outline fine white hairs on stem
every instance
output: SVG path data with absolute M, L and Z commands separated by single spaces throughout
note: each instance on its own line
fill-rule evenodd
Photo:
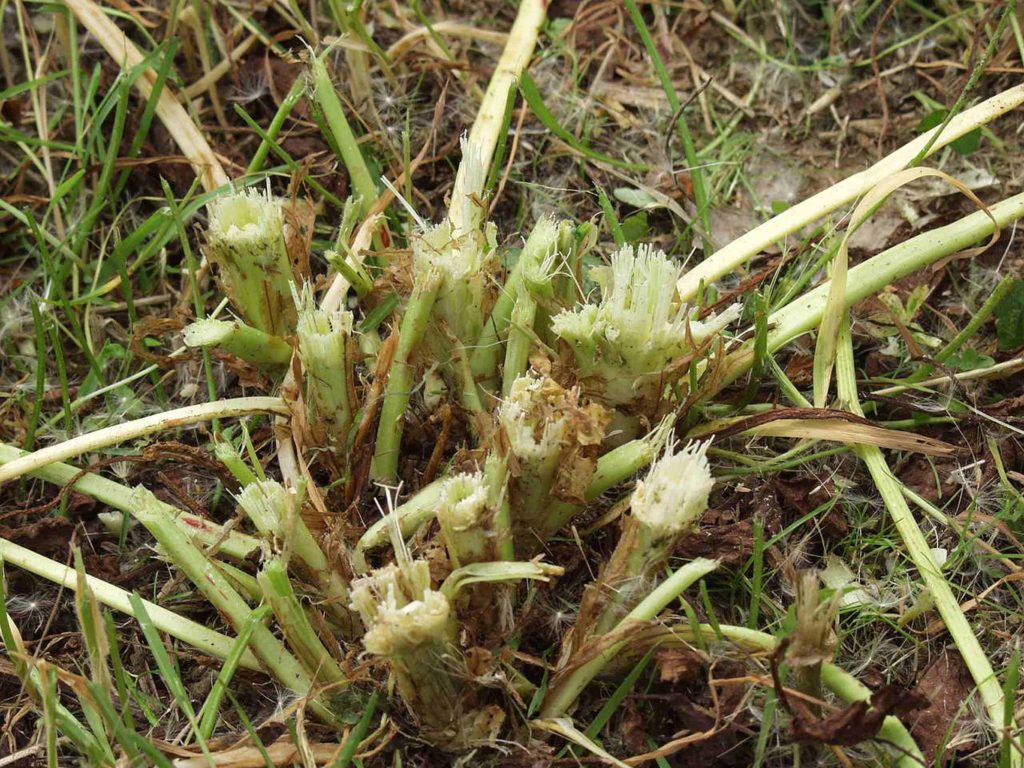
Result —
M 632 514 L 652 531 L 666 536 L 680 533 L 692 527 L 707 508 L 709 496 L 714 483 L 706 456 L 709 442 L 688 444 L 682 451 L 674 452 L 671 446 L 667 448 L 664 456 L 653 465 L 645 479 L 638 481 L 631 500 Z

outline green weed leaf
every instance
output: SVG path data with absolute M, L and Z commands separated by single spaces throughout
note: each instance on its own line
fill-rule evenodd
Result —
M 1004 351 L 1013 350 L 1024 346 L 1024 280 L 1015 280 L 1010 290 L 996 308 L 994 313 L 996 320 L 997 335 L 999 348 Z

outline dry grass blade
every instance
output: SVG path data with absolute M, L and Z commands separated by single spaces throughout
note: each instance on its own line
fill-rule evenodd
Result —
M 303 750 L 294 744 L 287 741 L 279 741 L 262 749 L 245 746 L 214 753 L 209 758 L 202 756 L 176 759 L 173 764 L 175 768 L 207 768 L 211 765 L 226 768 L 264 768 L 268 757 L 274 765 L 291 765 L 302 759 L 304 755 L 311 757 L 316 766 L 331 765 L 342 745 L 325 743 L 312 743 L 305 745 Z
M 904 431 L 892 430 L 873 425 L 840 420 L 779 420 L 749 429 L 744 433 L 756 436 L 823 440 L 848 444 L 872 445 L 884 448 L 913 452 L 934 456 L 949 456 L 956 452 L 955 447 L 943 441 Z
M 188 158 L 206 191 L 211 192 L 231 182 L 220 161 L 201 132 L 189 116 L 169 86 L 165 84 L 160 93 L 156 113 L 183 153 Z M 94 36 L 118 65 L 124 68 L 134 67 L 143 62 L 144 58 L 140 51 L 104 13 L 100 6 L 91 0 L 67 0 L 67 5 L 79 20 Z M 144 101 L 152 98 L 155 73 L 148 68 L 134 83 Z

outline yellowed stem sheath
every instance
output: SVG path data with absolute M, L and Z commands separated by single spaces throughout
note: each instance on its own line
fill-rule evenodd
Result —
M 284 401 L 276 397 L 249 397 L 223 400 L 180 408 L 90 432 L 20 457 L 0 467 L 0 485 L 47 465 L 122 442 L 166 430 L 220 418 L 229 418 L 261 413 L 273 413 L 287 415 L 289 411 Z
M 499 134 L 503 126 L 505 109 L 510 89 L 514 85 L 529 62 L 537 42 L 540 27 L 546 16 L 547 0 L 521 0 L 517 15 L 501 56 L 487 88 L 468 138 L 468 144 L 479 148 L 483 168 L 489 170 Z M 461 220 L 462 212 L 461 202 L 468 196 L 479 195 L 484 190 L 467 188 L 467 165 L 464 161 L 459 167 L 451 196 L 452 205 L 448 216 L 455 230 L 462 230 L 466 224 Z
M 224 659 L 230 654 L 234 643 L 234 639 L 148 601 L 143 601 L 149 615 L 158 629 L 214 657 Z M 72 591 L 79 588 L 75 569 L 46 557 L 0 537 L 0 558 L 7 563 L 23 569 Z M 86 575 L 85 582 L 101 603 L 130 616 L 134 616 L 129 593 L 121 588 L 90 575 Z M 240 661 L 242 667 L 252 670 L 261 670 L 260 664 L 250 651 L 245 651 Z
M 871 167 L 844 180 L 795 205 L 726 245 L 709 258 L 684 274 L 677 283 L 678 296 L 684 301 L 692 300 L 697 294 L 701 283 L 709 284 L 730 273 L 767 247 L 856 199 L 884 179 L 912 162 L 931 139 L 938 127 L 906 144 Z M 1024 83 L 1004 91 L 955 117 L 931 147 L 929 155 L 933 154 L 966 133 L 999 117 L 1024 103 Z

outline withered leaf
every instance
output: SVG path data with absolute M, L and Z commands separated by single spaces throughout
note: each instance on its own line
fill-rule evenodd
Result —
M 928 706 L 929 702 L 923 695 L 896 685 L 887 685 L 872 694 L 871 699 L 854 702 L 845 709 L 830 715 L 814 723 L 800 716 L 795 717 L 792 724 L 792 734 L 795 741 L 802 743 L 821 743 L 840 746 L 852 746 L 874 737 L 878 732 L 885 718 L 890 715 L 898 716 Z
M 661 649 L 655 657 L 659 672 L 660 681 L 687 684 L 694 682 L 704 666 L 704 659 L 700 653 L 687 647 L 675 647 Z

